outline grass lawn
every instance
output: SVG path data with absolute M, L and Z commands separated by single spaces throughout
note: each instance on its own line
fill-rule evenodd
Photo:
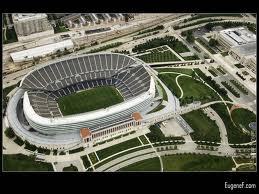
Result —
M 77 167 L 71 164 L 70 166 L 66 167 L 63 168 L 63 171 L 78 171 Z
M 6 171 L 53 171 L 53 168 L 51 164 L 38 161 L 34 161 L 36 160 L 32 157 L 26 156 L 21 154 L 17 154 L 15 155 L 3 155 L 3 170 Z
M 148 63 L 155 62 L 160 62 L 175 61 L 179 61 L 178 57 L 174 55 L 171 51 L 165 51 L 163 52 L 158 52 L 147 54 L 142 55 L 140 56 L 136 56 L 140 59 Z
M 104 160 L 105 161 L 98 163 L 96 166 L 95 164 L 95 168 L 98 168 L 103 165 L 118 158 L 122 157 L 131 153 L 138 152 L 136 151 L 143 150 L 148 148 L 152 148 L 151 147 L 150 145 L 147 145 L 140 147 L 132 149 L 133 150 L 129 150 L 125 152 L 119 154 L 115 156 L 113 156 L 108 159 Z M 126 161 L 128 158 L 125 158 Z M 125 160 L 121 161 L 122 162 Z
M 220 134 L 219 129 L 215 122 L 216 121 L 211 120 L 203 111 L 199 109 L 200 110 L 195 110 L 183 115 L 182 116 L 187 123 L 193 128 L 194 132 L 192 133 L 191 134 L 192 139 L 196 141 L 199 140 L 203 141 L 207 141 L 220 142 Z
M 155 70 L 160 73 L 161 72 L 173 72 L 180 73 L 188 75 L 192 75 L 193 72 L 192 69 L 177 68 L 159 68 L 155 69 Z
M 245 164 L 247 165 L 242 165 L 237 168 L 237 171 L 256 171 L 256 166 L 252 164 Z
M 178 82 L 181 87 L 183 91 L 183 98 L 193 97 L 194 100 L 199 100 L 203 103 L 205 103 L 214 100 L 219 100 L 219 98 L 217 94 L 207 86 L 201 82 L 199 81 L 197 81 L 192 78 L 188 77 L 182 77 L 179 77 Z
M 17 87 L 16 83 L 15 85 L 10 86 L 3 89 L 3 97 L 7 96 L 15 87 Z
M 139 137 L 143 144 L 149 144 L 149 143 L 145 136 L 143 135 Z
M 87 155 L 83 155 L 85 156 L 81 156 L 81 158 L 86 169 L 87 168 L 91 166 L 90 160 L 89 162 Z
M 148 159 L 141 161 L 138 162 L 130 165 L 123 168 L 119 169 L 119 171 L 160 171 L 161 168 L 159 159 L 156 157 L 154 158 Z
M 255 159 L 247 158 L 241 158 L 235 157 L 234 160 L 235 160 L 237 164 L 246 163 L 251 163 L 254 159 L 254 162 L 256 162 Z
M 228 136 L 228 139 L 229 143 L 237 144 L 242 143 L 246 143 L 251 141 L 251 139 L 250 135 L 245 133 L 238 127 L 234 126 L 233 122 L 232 122 L 228 113 L 225 105 L 221 103 L 217 103 L 219 104 L 215 104 L 211 105 L 211 108 L 213 108 L 221 118 L 223 121 L 226 127 L 227 132 Z
M 186 154 L 183 154 L 179 155 L 162 156 L 163 165 L 165 171 L 230 171 L 234 165 L 233 159 L 229 157 L 225 157 L 206 155 L 200 155 Z
M 115 154 L 124 150 L 138 146 L 142 145 L 141 144 L 140 141 L 136 138 L 129 140 L 112 146 L 101 150 L 97 151 L 97 154 L 100 160 L 101 160 L 108 157 L 109 156 Z
M 200 59 L 197 55 L 192 55 L 194 56 L 181 57 L 185 60 L 196 60 Z
M 156 108 L 149 112 L 147 113 L 151 113 L 156 112 L 162 110 L 165 106 L 161 104 L 156 107 Z
M 123 98 L 119 93 L 115 87 L 111 86 L 105 86 L 103 87 L 99 87 L 87 90 L 62 97 L 58 99 L 58 101 L 59 107 L 63 115 L 68 115 L 82 113 L 99 109 L 108 107 L 114 105 L 118 103 L 123 102 Z
M 176 74 L 159 74 L 158 76 L 161 81 L 163 81 L 163 82 L 168 88 L 172 93 L 178 97 L 180 97 L 181 92 L 180 91 L 180 90 L 176 84 L 175 79 L 178 75 Z
M 256 122 L 256 115 L 252 112 L 246 109 L 240 108 L 238 109 L 236 109 L 231 112 L 231 114 L 232 118 L 236 125 L 240 126 L 241 128 L 241 126 L 245 128 L 250 131 L 251 130 L 249 126 L 249 123 L 254 122 Z
M 238 68 L 244 68 L 244 66 L 239 63 L 240 64 L 236 64 L 234 65 Z
M 168 101 L 167 93 L 166 92 L 162 85 L 161 85 L 159 81 L 158 83 L 157 81 L 158 87 L 159 85 L 162 90 L 163 96 L 163 100 Z
M 209 45 L 207 41 L 204 39 L 197 38 L 196 41 L 198 42 L 207 50 L 212 54 L 217 54 Z
M 94 152 L 93 152 L 89 154 L 89 157 L 92 163 L 94 164 L 98 162 L 98 158 L 96 156 Z
M 212 69 L 207 70 L 215 77 L 217 77 L 218 76 L 216 72 L 217 71 L 215 71 Z

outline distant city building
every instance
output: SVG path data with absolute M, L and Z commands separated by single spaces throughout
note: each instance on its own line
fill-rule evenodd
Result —
M 48 55 L 55 54 L 58 50 L 60 51 L 64 51 L 65 49 L 70 50 L 74 48 L 74 46 L 73 42 L 69 39 L 69 40 L 62 41 L 57 43 L 50 44 L 42 46 L 29 49 L 17 52 L 11 53 L 10 55 L 12 59 L 14 62 L 15 63 L 26 61 L 30 61 L 38 57 L 44 57 Z
M 14 25 L 15 30 L 19 41 L 24 41 L 33 39 L 38 38 L 40 37 L 54 34 L 54 30 L 47 18 L 47 14 L 12 14 L 12 17 Z
M 254 73 L 256 73 L 256 35 L 251 32 L 245 28 L 244 27 L 240 27 L 238 28 L 234 28 L 223 30 L 216 32 L 215 37 L 219 43 L 228 49 L 229 49 L 229 55 L 233 57 L 235 59 L 240 62 L 240 64 L 244 65 Z
M 238 27 L 240 28 L 234 28 L 223 30 L 220 31 L 216 33 L 216 38 L 220 44 L 221 44 L 227 48 L 229 48 L 230 50 L 231 47 L 243 45 L 249 43 L 256 42 L 256 35 L 251 32 L 247 30 L 243 27 Z

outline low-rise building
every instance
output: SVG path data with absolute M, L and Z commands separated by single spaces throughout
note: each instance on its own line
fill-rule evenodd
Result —
M 26 61 L 30 61 L 36 58 L 41 57 L 45 57 L 48 55 L 55 54 L 58 50 L 60 51 L 64 51 L 65 49 L 70 50 L 74 49 L 74 45 L 71 39 L 70 39 L 68 40 L 67 40 L 51 44 L 45 45 L 38 47 L 33 48 L 17 52 L 11 53 L 10 55 L 14 63 L 22 62 Z
M 26 41 L 38 38 L 44 36 L 46 36 L 54 34 L 54 30 L 47 18 L 47 14 L 20 14 L 16 13 L 18 14 L 12 14 L 12 17 L 14 25 L 15 30 L 17 35 L 18 41 Z

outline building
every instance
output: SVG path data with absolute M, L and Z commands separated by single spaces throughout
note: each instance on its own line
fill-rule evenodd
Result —
M 18 41 L 26 41 L 38 38 L 44 36 L 46 36 L 54 34 L 54 30 L 47 18 L 47 14 L 12 14 L 12 17 L 14 25 L 15 30 L 17 35 Z
M 223 30 L 220 31 L 215 34 L 218 41 L 218 42 L 229 50 L 228 54 L 231 56 L 241 64 L 245 66 L 249 69 L 254 73 L 256 73 L 256 35 L 249 31 L 243 27 L 238 27 L 240 28 L 234 28 Z
M 256 42 L 256 35 L 251 32 L 247 30 L 243 27 L 238 27 L 240 28 L 233 28 L 222 30 L 218 32 L 216 32 L 215 37 L 218 42 L 225 47 L 229 49 L 236 46 L 244 45 L 244 44 Z
M 70 50 L 74 48 L 74 45 L 71 39 L 67 40 L 55 43 L 33 48 L 17 52 L 11 53 L 10 54 L 10 55 L 14 63 L 17 63 L 27 61 L 31 61 L 36 58 L 41 57 L 45 57 L 49 55 L 55 54 L 58 50 L 60 51 L 64 51 L 65 49 Z

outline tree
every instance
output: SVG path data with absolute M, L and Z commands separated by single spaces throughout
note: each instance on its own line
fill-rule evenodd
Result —
M 217 46 L 218 45 L 218 41 L 212 38 L 209 40 L 209 45 L 213 47 Z

